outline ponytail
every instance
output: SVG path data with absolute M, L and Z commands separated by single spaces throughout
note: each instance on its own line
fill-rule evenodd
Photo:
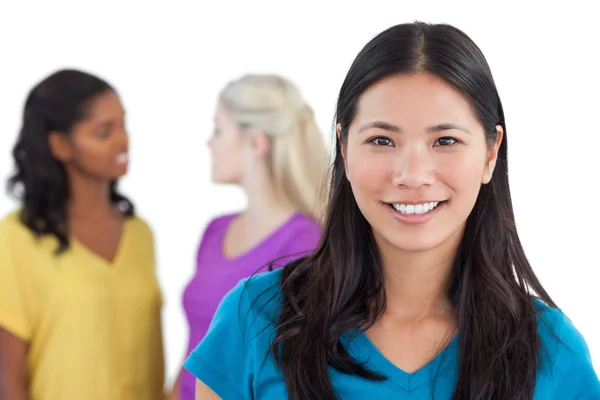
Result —
M 326 191 L 322 189 L 326 183 L 327 155 L 322 134 L 316 123 L 312 108 L 306 104 L 297 111 L 297 116 L 292 122 L 289 128 L 282 135 L 275 138 L 272 144 L 272 168 L 275 187 L 280 191 L 282 196 L 298 210 L 321 222 L 325 208 L 326 198 Z
M 220 97 L 223 103 L 232 114 L 235 121 L 241 126 L 259 130 L 270 136 L 272 145 L 270 158 L 273 183 L 278 193 L 289 204 L 301 212 L 312 217 L 321 223 L 327 197 L 327 178 L 328 156 L 324 138 L 316 122 L 313 110 L 306 102 L 295 85 L 286 79 L 275 75 L 246 75 L 226 85 Z

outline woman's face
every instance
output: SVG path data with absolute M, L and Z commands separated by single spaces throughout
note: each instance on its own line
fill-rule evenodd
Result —
M 221 103 L 217 108 L 215 115 L 215 127 L 214 132 L 208 143 L 211 152 L 212 160 L 212 178 L 215 183 L 223 183 L 240 184 L 243 178 L 246 153 L 245 148 L 246 144 L 239 126 L 233 119 L 230 113 Z
M 467 219 L 473 208 L 481 186 L 489 182 L 493 172 L 502 135 L 501 127 L 496 143 L 490 146 L 486 141 L 483 127 L 475 117 L 469 104 L 459 91 L 438 77 L 428 74 L 396 75 L 382 80 L 362 94 L 358 103 L 355 117 L 350 125 L 346 143 L 342 146 L 347 178 L 350 182 L 358 206 L 371 226 L 377 243 L 410 252 L 433 249 L 450 241 L 459 243 Z
M 96 180 L 116 180 L 127 173 L 129 161 L 128 156 L 129 139 L 125 124 L 125 112 L 122 104 L 117 94 L 113 91 L 108 91 L 95 97 L 90 103 L 84 118 L 73 126 L 69 135 L 59 132 L 52 132 L 49 137 L 49 144 L 54 156 L 62 162 L 68 171 Z

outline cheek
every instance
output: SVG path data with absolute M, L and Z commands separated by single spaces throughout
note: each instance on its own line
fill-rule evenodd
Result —
M 460 197 L 468 196 L 469 197 L 476 197 L 480 188 L 485 165 L 485 157 L 480 157 L 476 154 L 463 154 L 457 153 L 444 158 L 439 162 L 436 169 L 438 181 L 449 187 L 453 191 L 455 196 Z
M 220 159 L 220 154 L 222 153 L 221 149 L 222 145 L 220 141 L 220 140 L 215 138 L 214 140 L 213 138 L 210 147 L 210 154 L 212 158 L 213 163 L 217 163 Z
M 233 175 L 237 174 L 240 169 L 244 159 L 243 149 L 241 148 L 240 143 L 230 138 L 223 137 L 215 140 L 211 148 L 214 168 L 218 170 L 220 174 Z
M 359 203 L 363 198 L 372 197 L 378 198 L 386 191 L 391 183 L 391 177 L 393 173 L 393 163 L 391 159 L 385 155 L 379 154 L 373 154 L 361 149 L 349 149 L 346 163 L 348 179 L 352 185 L 353 191 Z
M 108 141 L 102 141 L 94 139 L 88 139 L 86 140 L 81 140 L 76 143 L 76 162 L 83 169 L 95 172 L 101 172 L 107 168 L 112 167 L 115 163 L 116 154 L 112 150 Z
M 212 147 L 212 154 L 216 161 L 221 162 L 226 162 L 227 159 L 235 157 L 236 148 L 230 139 L 226 138 L 220 138 L 214 140 Z

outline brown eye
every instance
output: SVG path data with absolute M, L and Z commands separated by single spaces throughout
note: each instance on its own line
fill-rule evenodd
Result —
M 434 145 L 441 146 L 448 146 L 458 142 L 458 140 L 454 138 L 450 137 L 443 137 L 438 139 L 437 139 Z
M 110 130 L 106 128 L 100 130 L 96 133 L 96 137 L 103 139 L 107 138 L 110 134 Z
M 384 137 L 376 137 L 372 139 L 371 138 L 370 143 L 374 144 L 378 146 L 393 146 L 393 142 L 388 138 Z

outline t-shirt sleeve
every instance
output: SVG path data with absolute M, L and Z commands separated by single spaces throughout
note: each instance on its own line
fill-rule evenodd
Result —
M 560 341 L 556 358 L 555 367 L 555 382 L 551 393 L 552 399 L 561 400 L 596 400 L 600 399 L 600 381 L 592 363 L 590 352 L 585 339 L 572 323 L 565 316 L 561 326 L 559 335 Z
M 249 340 L 253 335 L 248 329 L 246 321 L 252 318 L 249 314 L 250 309 L 245 290 L 245 280 L 241 280 L 221 301 L 215 313 L 206 335 L 202 341 L 194 350 L 183 364 L 185 368 L 223 399 L 252 399 L 253 366 Z
M 27 274 L 28 269 L 23 265 L 19 265 L 17 257 L 19 253 L 28 250 L 19 245 L 19 238 L 14 235 L 16 230 L 12 221 L 5 220 L 0 223 L 0 326 L 20 338 L 27 341 L 31 339 L 33 329 L 32 325 L 31 292 L 28 286 L 29 280 Z

